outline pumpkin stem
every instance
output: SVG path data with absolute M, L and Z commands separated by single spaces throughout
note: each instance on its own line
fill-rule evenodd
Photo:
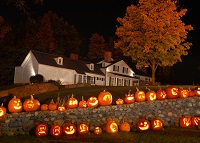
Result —
M 139 90 L 136 86 L 136 90 L 139 91 Z
M 149 89 L 147 90 L 151 91 L 147 86 L 146 89 Z
M 161 91 L 161 86 L 159 84 L 158 86 Z
M 2 102 L 1 107 L 3 107 L 3 103 Z
M 82 101 L 84 101 L 84 97 L 82 95 Z
M 131 90 L 130 91 L 129 89 L 128 94 L 131 94 Z
M 34 100 L 34 99 L 33 95 L 30 95 L 30 99 L 33 100 Z
M 105 88 L 103 91 L 104 92 L 106 92 Z
M 52 98 L 50 102 L 51 103 L 55 104 L 54 103 L 54 100 Z

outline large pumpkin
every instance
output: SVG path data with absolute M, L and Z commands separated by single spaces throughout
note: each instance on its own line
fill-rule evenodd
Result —
M 171 99 L 178 98 L 179 94 L 178 96 L 178 88 L 175 86 L 170 86 L 166 88 L 166 90 L 167 98 Z
M 77 108 L 78 106 L 78 100 L 74 97 L 73 93 L 72 96 L 68 99 L 66 103 L 66 107 L 72 109 L 73 108 Z
M 98 101 L 97 97 L 93 96 L 92 96 L 88 98 L 87 103 L 88 108 L 89 107 L 93 107 L 93 108 L 98 106 Z
M 63 128 L 63 134 L 68 136 L 75 135 L 77 131 L 77 129 L 75 125 L 71 123 L 66 124 Z
M 23 109 L 22 103 L 21 99 L 20 99 L 15 96 L 9 101 L 8 106 L 8 108 L 9 112 L 14 113 L 18 113 L 22 111 Z
M 135 102 L 135 98 L 133 92 L 132 94 L 130 89 L 128 93 L 129 94 L 125 94 L 124 102 L 128 104 L 134 103 Z
M 141 132 L 145 131 L 150 130 L 150 127 L 151 125 L 149 121 L 145 119 L 141 119 L 141 120 L 137 122 L 136 127 L 139 132 Z
M 140 102 L 142 102 L 146 100 L 145 92 L 141 90 L 140 90 L 136 87 L 135 97 L 135 101 Z
M 106 124 L 105 132 L 106 131 L 108 133 L 117 133 L 118 131 L 118 126 L 116 122 L 114 121 L 108 121 Z
M 6 109 L 3 105 L 3 102 L 0 107 L 0 118 L 3 118 L 6 114 L 7 110 Z
M 36 98 L 35 100 L 32 94 L 30 97 L 30 99 L 26 99 L 23 103 L 23 107 L 26 112 L 36 111 L 40 109 L 40 103 Z
M 111 93 L 104 90 L 104 91 L 99 93 L 98 98 L 99 105 L 103 106 L 107 106 L 112 104 L 112 97 Z
M 62 132 L 62 127 L 58 125 L 54 125 L 52 126 L 51 126 L 50 130 L 50 134 L 53 136 L 61 136 Z
M 48 128 L 47 124 L 45 124 L 41 123 L 43 124 L 38 124 L 35 129 L 35 132 L 36 136 L 42 137 L 48 135 Z

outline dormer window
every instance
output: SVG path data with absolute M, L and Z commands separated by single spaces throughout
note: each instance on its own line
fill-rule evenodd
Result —
M 92 63 L 88 64 L 87 65 L 90 70 L 94 70 L 94 64 Z
M 56 61 L 58 65 L 63 65 L 63 58 L 61 57 L 57 57 L 59 58 L 55 58 Z

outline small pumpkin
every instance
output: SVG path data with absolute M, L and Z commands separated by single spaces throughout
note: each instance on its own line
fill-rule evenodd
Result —
M 77 127 L 77 133 L 80 134 L 85 134 L 89 133 L 89 128 L 87 124 L 81 123 L 82 124 L 78 124 Z
M 112 104 L 112 97 L 111 93 L 104 90 L 104 91 L 99 93 L 98 98 L 99 105 L 103 106 L 107 106 Z
M 50 134 L 53 136 L 61 136 L 62 132 L 62 127 L 58 125 L 54 125 L 52 126 L 51 126 L 50 130 Z
M 40 104 L 39 100 L 35 99 L 34 98 L 32 94 L 30 97 L 30 99 L 26 99 L 23 103 L 23 107 L 26 112 L 30 112 L 39 110 L 40 108 Z
M 120 98 L 119 97 L 116 101 L 116 104 L 119 105 L 123 105 L 124 104 L 124 100 Z
M 101 127 L 95 127 L 93 131 L 93 133 L 97 135 L 102 133 L 102 131 Z
M 119 127 L 120 131 L 125 131 L 129 132 L 130 130 L 130 124 L 128 122 L 124 122 L 122 123 L 121 123 Z
M 107 121 L 106 125 L 105 130 L 107 133 L 117 133 L 118 131 L 118 126 L 116 122 L 112 120 L 113 121 Z
M 82 96 L 82 100 L 80 101 L 79 102 L 79 107 L 82 108 L 86 108 L 87 106 L 87 101 L 83 99 L 85 98 Z
M 66 103 L 66 107 L 72 109 L 73 108 L 77 108 L 78 106 L 78 101 L 74 96 L 74 95 L 73 93 L 69 99 L 68 99 Z
M 46 104 L 42 104 L 40 108 L 41 111 L 45 111 L 49 110 L 49 107 L 48 106 L 50 105 Z
M 43 136 L 47 136 L 48 134 L 48 128 L 47 124 L 45 124 L 41 123 L 43 124 L 38 124 L 35 129 L 35 132 L 36 136 L 43 137 Z
M 141 132 L 145 131 L 150 130 L 151 125 L 149 121 L 145 119 L 141 119 L 141 120 L 137 122 L 136 127 L 139 132 Z
M 146 100 L 146 96 L 144 91 L 140 90 L 136 87 L 135 97 L 135 101 L 140 102 L 142 102 Z
M 88 107 L 93 107 L 94 108 L 98 106 L 98 101 L 97 97 L 92 96 L 88 98 L 87 103 Z
M 163 129 L 163 124 L 162 120 L 158 119 L 155 119 L 151 121 L 151 129 L 154 130 L 159 130 Z
M 191 118 L 187 116 L 183 116 L 179 118 L 179 123 L 181 127 L 185 128 L 189 128 L 191 125 Z
M 76 125 L 72 124 L 73 123 L 70 123 L 66 124 L 63 128 L 63 134 L 69 136 L 75 135 L 77 131 L 77 129 Z
M 7 109 L 3 106 L 3 102 L 0 107 L 0 118 L 2 118 L 6 115 L 7 111 Z
M 135 98 L 133 92 L 131 95 L 131 90 L 129 90 L 128 94 L 125 94 L 124 102 L 127 104 L 130 104 L 135 102 Z
M 20 99 L 15 96 L 9 101 L 8 106 L 8 108 L 9 112 L 14 113 L 18 113 L 22 111 L 23 109 L 22 103 L 21 99 Z
M 52 111 L 57 110 L 57 105 L 54 101 L 53 98 L 50 102 L 48 107 L 50 111 Z
M 60 105 L 59 107 L 58 105 L 58 110 L 59 112 L 63 112 L 66 111 L 66 107 L 64 105 Z
M 155 101 L 156 99 L 156 95 L 155 91 L 151 90 L 148 88 L 146 86 L 146 90 L 147 88 L 148 90 L 145 95 L 146 100 L 149 101 Z

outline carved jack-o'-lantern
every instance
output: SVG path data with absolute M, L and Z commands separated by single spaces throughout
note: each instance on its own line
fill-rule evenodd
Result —
M 141 119 L 143 120 L 138 121 L 136 127 L 139 132 L 145 131 L 149 130 L 151 125 L 149 121 L 145 119 Z
M 200 96 L 200 87 L 198 86 L 196 87 L 195 87 L 194 91 L 196 96 Z
M 121 123 L 119 127 L 120 131 L 130 131 L 130 124 L 128 122 L 124 122 L 122 123 Z
M 117 133 L 118 131 L 118 126 L 116 122 L 114 121 L 108 121 L 106 124 L 105 132 L 106 131 L 108 133 Z
M 166 91 L 160 88 L 160 89 L 156 91 L 156 99 L 159 100 L 165 100 L 167 96 L 166 93 Z
M 32 96 L 31 94 L 30 99 L 26 99 L 23 103 L 23 107 L 26 112 L 36 111 L 40 109 L 40 102 L 36 99 L 33 98 L 33 94 Z
M 97 107 L 98 105 L 98 101 L 97 97 L 91 96 L 93 97 L 90 97 L 87 101 L 88 108 L 89 107 Z
M 153 120 L 151 122 L 151 129 L 154 130 L 159 130 L 163 129 L 163 122 L 161 120 L 157 119 Z
M 66 124 L 63 128 L 63 134 L 68 136 L 76 134 L 77 130 L 76 126 L 73 124 Z
M 62 127 L 58 125 L 53 125 L 52 127 L 51 125 L 50 134 L 53 136 L 60 136 L 62 133 Z
M 0 109 L 0 118 L 3 118 L 6 114 L 7 111 L 5 107 L 3 107 L 3 103 L 2 102 Z
M 112 97 L 111 93 L 104 90 L 104 91 L 99 93 L 98 98 L 99 105 L 104 106 L 111 105 L 112 103 Z
M 23 107 L 22 106 L 22 101 L 20 99 L 15 96 L 9 101 L 8 106 L 8 108 L 9 112 L 13 113 L 17 113 L 22 111 Z
M 146 92 L 145 96 L 147 101 L 155 101 L 156 99 L 156 93 L 152 90 L 150 90 L 150 89 L 146 87 L 146 88 L 150 91 Z
M 118 105 L 120 105 L 124 104 L 124 100 L 120 98 L 119 97 L 116 101 L 117 106 Z
M 94 134 L 98 134 L 97 135 L 102 133 L 102 129 L 99 127 L 95 127 L 93 131 Z
M 140 90 L 136 87 L 137 92 L 136 90 L 135 95 L 135 101 L 140 102 L 142 102 L 146 100 L 145 92 Z
M 83 123 L 82 124 L 78 124 L 77 127 L 77 133 L 80 134 L 87 134 L 89 132 L 89 128 L 88 125 L 87 125 Z
M 166 88 L 166 90 L 167 98 L 174 99 L 174 98 L 178 98 L 178 88 L 174 86 L 170 86 Z
M 66 103 L 66 107 L 71 108 L 71 109 L 74 108 L 78 107 L 78 100 L 75 98 L 74 97 L 73 93 L 72 96 L 68 99 Z
M 79 101 L 79 107 L 82 108 L 86 108 L 87 106 L 87 101 L 85 101 L 83 97 L 82 95 L 82 99 L 83 100 Z
M 185 116 L 179 118 L 179 123 L 181 127 L 186 128 L 190 127 L 191 125 L 191 118 L 189 117 L 185 117 L 187 116 L 183 117 Z
M 180 98 L 187 98 L 189 93 L 188 94 L 188 90 L 186 89 L 181 88 L 181 89 L 178 90 L 178 94 Z
M 48 135 L 48 126 L 45 124 L 38 124 L 36 127 L 35 132 L 36 136 L 39 136 L 40 137 Z
M 129 93 L 132 91 L 130 89 L 128 93 L 129 94 L 125 94 L 124 102 L 128 104 L 134 103 L 135 101 L 135 99 L 134 94 Z
M 194 126 L 198 126 L 200 122 L 200 117 L 192 117 L 191 120 L 191 125 Z
M 60 105 L 59 107 L 58 105 L 58 111 L 62 112 L 66 111 L 66 107 L 64 105 Z

